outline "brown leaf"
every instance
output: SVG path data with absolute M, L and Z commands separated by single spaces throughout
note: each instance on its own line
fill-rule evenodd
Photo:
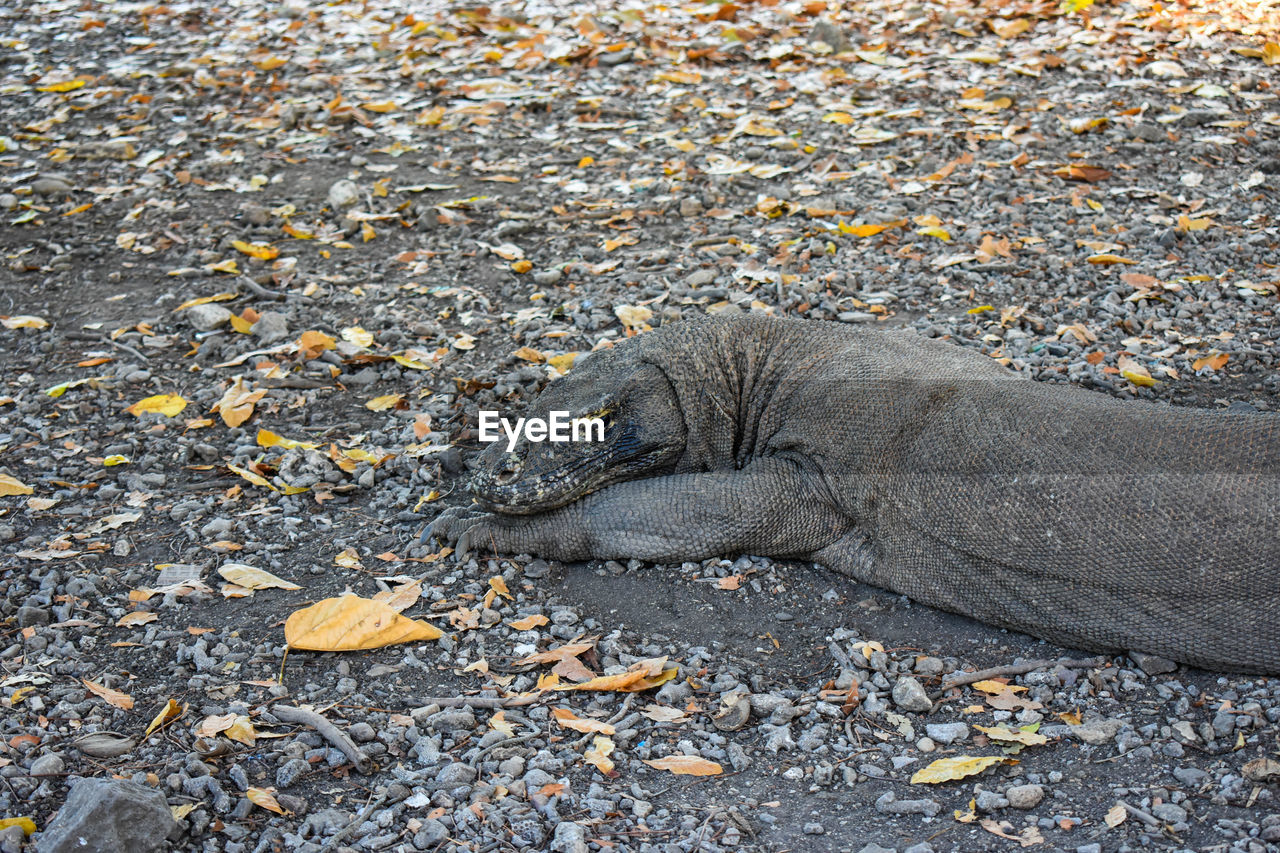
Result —
M 127 694 L 86 679 L 82 679 L 82 683 L 94 694 L 111 705 L 123 710 L 131 710 L 134 706 L 134 699 Z
M 654 760 L 644 760 L 645 764 L 655 769 L 664 770 L 676 775 L 708 776 L 719 775 L 723 773 L 723 767 L 717 763 L 697 756 L 677 755 Z
M 291 614 L 285 623 L 285 639 L 291 648 L 324 651 L 345 651 L 377 648 L 395 644 L 437 639 L 444 634 L 432 624 L 404 617 L 385 604 L 353 595 L 346 595 L 336 598 L 329 598 Z

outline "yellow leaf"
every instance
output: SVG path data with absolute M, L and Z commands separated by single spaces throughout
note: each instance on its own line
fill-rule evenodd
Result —
M 355 549 L 348 547 L 335 556 L 335 564 L 341 567 L 356 570 L 362 570 L 363 566 Z
M 174 417 L 183 411 L 187 406 L 187 402 L 182 396 L 175 394 L 162 394 L 147 397 L 128 407 L 127 411 L 132 415 L 139 416 L 144 413 L 157 413 L 169 417 Z
M 265 71 L 270 71 L 280 67 L 287 63 L 288 60 L 280 56 L 272 55 L 252 63 L 259 69 Z
M 226 563 L 218 570 L 221 577 L 234 584 L 252 590 L 271 588 L 277 588 L 287 590 L 298 590 L 303 587 L 283 579 L 267 571 L 244 564 L 238 563 Z
M 128 464 L 130 461 L 129 457 L 117 454 L 104 457 L 102 464 L 106 467 L 114 467 L 119 465 Z
M 251 333 L 253 324 L 254 323 L 240 315 L 233 314 L 230 318 L 230 324 L 234 330 L 238 333 L 247 335 Z
M 27 328 L 38 329 L 43 329 L 48 327 L 49 323 L 41 317 L 30 315 L 17 315 L 0 317 L 0 325 L 7 329 Z
M 1122 376 L 1127 379 L 1135 385 L 1147 387 L 1154 386 L 1157 382 L 1150 374 L 1147 368 L 1129 356 L 1121 356 L 1118 360 L 1117 366 Z
M 404 398 L 403 394 L 396 393 L 376 397 L 369 400 L 365 403 L 365 407 L 372 411 L 384 411 L 395 408 Z
M 1089 256 L 1087 260 L 1089 263 L 1099 265 L 1107 265 L 1120 264 L 1133 265 L 1139 262 L 1109 253 L 1102 253 Z
M 1180 214 L 1177 221 L 1177 230 L 1183 232 L 1202 231 L 1207 229 L 1214 223 L 1210 218 L 1200 218 L 1192 219 L 1184 214 Z
M 987 734 L 993 740 L 1019 743 L 1026 745 L 1041 745 L 1047 743 L 1046 737 L 1033 731 L 1020 730 L 1013 730 L 1003 726 L 989 727 L 975 724 L 975 728 Z
M 614 726 L 602 721 L 578 718 L 571 710 L 560 708 L 553 708 L 552 713 L 557 723 L 562 727 L 582 733 L 593 733 L 607 735 L 613 735 L 616 730 Z
M 555 370 L 558 375 L 565 375 L 572 367 L 575 360 L 579 353 L 574 352 L 547 357 L 547 363 Z
M 257 243 L 249 243 L 239 240 L 234 240 L 231 245 L 243 254 L 262 260 L 270 260 L 276 258 L 279 254 L 279 250 L 273 246 Z
M 242 376 L 236 376 L 219 401 L 213 408 L 228 427 L 238 427 L 253 414 L 255 404 L 263 398 L 267 392 L 266 389 L 250 390 Z
M 374 341 L 373 334 L 358 326 L 346 327 L 341 330 L 340 335 L 343 340 L 361 347 L 367 348 L 373 345 Z
M 990 305 L 982 305 L 967 310 L 967 314 L 973 315 L 983 313 L 994 310 L 994 306 Z
M 360 105 L 362 108 L 371 112 L 383 114 L 393 112 L 400 108 L 396 103 L 388 101 L 383 102 L 365 102 Z
M 175 821 L 180 821 L 186 818 L 195 808 L 198 803 L 194 802 L 190 802 L 179 805 L 173 805 L 169 806 L 171 815 Z
M 1004 692 L 1019 692 L 1026 691 L 1028 688 L 1024 686 L 1007 684 L 1003 682 L 991 680 L 984 680 L 976 682 L 971 685 L 974 689 L 991 694 L 996 694 Z
M 360 226 L 361 230 L 362 242 L 369 242 L 376 238 L 376 231 L 369 222 L 361 222 Z
M 527 346 L 523 346 L 513 353 L 514 356 L 521 359 L 535 364 L 545 362 L 546 358 L 541 352 L 533 348 Z
M 501 576 L 492 576 L 489 581 L 490 587 L 499 595 L 509 600 L 514 601 L 504 580 Z
M 1218 352 L 1196 359 L 1193 363 L 1193 369 L 1198 371 L 1206 367 L 1212 370 L 1216 371 L 1224 367 L 1229 359 L 1229 354 L 1225 353 Z
M 153 732 L 167 725 L 182 716 L 187 711 L 187 705 L 178 703 L 175 699 L 169 699 L 166 704 L 150 723 L 144 733 L 144 737 L 148 736 Z
M 298 346 L 303 352 L 304 357 L 310 359 L 318 357 L 322 352 L 336 348 L 336 340 L 325 333 L 313 330 L 302 332 L 298 340 Z
M 338 598 L 329 598 L 291 614 L 286 620 L 285 631 L 286 642 L 291 648 L 324 651 L 338 651 L 371 649 L 396 644 L 438 639 L 444 634 L 433 625 L 404 617 L 385 604 L 353 595 L 345 595 Z
M 654 760 L 644 760 L 645 764 L 655 769 L 668 771 L 676 775 L 709 776 L 720 775 L 723 771 L 722 766 L 715 762 L 707 760 L 697 756 L 678 755 Z
M 229 258 L 220 262 L 206 265 L 205 268 L 211 271 L 238 275 L 240 272 L 234 258 Z
M 82 683 L 94 694 L 111 705 L 123 710 L 131 710 L 134 706 L 134 700 L 127 694 L 86 679 L 82 679 Z
M 251 787 L 246 790 L 245 797 L 255 804 L 269 811 L 282 815 L 290 814 L 277 801 L 273 794 L 273 789 L 266 789 L 255 787 Z
M 533 266 L 532 262 L 524 259 L 513 262 L 511 265 L 511 269 L 515 272 L 521 274 L 529 272 Z
M 522 631 L 531 630 L 549 623 L 549 618 L 542 614 L 533 614 L 531 615 L 508 623 L 509 626 L 517 630 Z
M 588 156 L 583 156 L 577 164 L 577 168 L 585 168 L 590 166 L 595 163 L 594 157 Z
M 1280 64 L 1280 43 L 1271 41 L 1265 43 L 1262 51 L 1264 64 L 1268 66 L 1272 66 Z
M 614 313 L 629 332 L 642 331 L 648 331 L 652 328 L 647 323 L 653 316 L 653 311 L 647 307 L 641 306 L 632 306 L 623 304 L 614 306 Z
M 608 756 L 615 750 L 615 745 L 609 738 L 598 735 L 593 740 L 593 745 L 584 754 L 584 760 L 594 766 L 603 774 L 608 775 L 614 768 L 614 763 Z
M 1010 39 L 1030 29 L 1031 21 L 1026 18 L 1016 18 L 1011 20 L 993 19 L 988 21 L 991 30 L 1003 39 Z
M 238 297 L 238 293 L 225 292 L 210 296 L 191 299 L 177 306 L 173 311 L 178 312 L 197 305 L 206 304 L 215 302 L 232 300 Z
M 654 75 L 656 80 L 688 85 L 694 85 L 699 84 L 702 80 L 702 74 L 690 71 L 674 70 L 660 72 Z
M 0 831 L 7 829 L 13 826 L 18 826 L 22 827 L 24 834 L 29 836 L 37 831 L 37 826 L 31 818 L 23 816 L 23 817 L 6 818 L 0 819 Z
M 257 435 L 257 445 L 264 447 L 281 447 L 287 449 L 299 448 L 304 449 L 316 449 L 319 445 L 315 443 L 299 441 L 285 438 L 265 429 L 259 428 Z
M 821 119 L 823 122 L 834 123 L 842 125 L 848 125 L 854 122 L 854 116 L 844 112 L 836 111 L 825 114 Z
M 986 756 L 980 757 L 957 756 L 936 760 L 913 775 L 909 781 L 914 784 L 936 784 L 959 779 L 979 773 L 987 768 L 1007 760 L 1001 756 Z
M 515 729 L 513 724 L 505 719 L 505 711 L 499 709 L 489 720 L 489 725 L 491 729 L 498 731 L 509 737 L 515 736 Z
M 33 493 L 33 488 L 24 484 L 18 480 L 7 474 L 0 473 L 0 497 L 7 496 L 29 495 Z
M 944 242 L 950 242 L 951 236 L 948 231 L 940 227 L 934 226 L 930 226 L 918 229 L 916 233 L 934 237 Z
M 847 225 L 842 219 L 838 224 L 838 229 L 844 233 L 859 237 L 867 237 L 876 235 L 886 230 L 905 225 L 907 221 L 899 219 L 888 222 L 875 224 Z
M 75 90 L 84 86 L 87 81 L 83 78 L 76 78 L 76 79 L 55 83 L 37 87 L 37 91 L 52 93 L 61 93 Z
M 114 624 L 118 627 L 130 627 L 149 623 L 160 619 L 157 613 L 146 611 L 136 611 L 125 614 Z
M 281 489 L 272 484 L 268 479 L 257 473 L 228 463 L 227 468 L 234 473 L 254 484 L 282 494 L 289 495 L 296 494 L 307 491 L 307 487 L 286 486 Z
M 251 747 L 256 744 L 258 734 L 247 715 L 237 715 L 231 724 L 222 731 L 226 737 Z

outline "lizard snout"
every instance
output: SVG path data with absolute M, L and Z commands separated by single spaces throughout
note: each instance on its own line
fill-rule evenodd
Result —
M 502 467 L 495 475 L 494 480 L 498 485 L 507 485 L 517 479 L 522 467 L 523 461 L 516 453 L 510 453 L 505 458 Z

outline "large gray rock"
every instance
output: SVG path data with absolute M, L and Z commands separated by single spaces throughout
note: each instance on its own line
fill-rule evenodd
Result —
M 74 785 L 68 798 L 51 824 L 37 837 L 36 853 L 149 853 L 166 848 L 166 837 L 176 827 L 163 793 L 130 781 L 111 779 L 82 779 Z

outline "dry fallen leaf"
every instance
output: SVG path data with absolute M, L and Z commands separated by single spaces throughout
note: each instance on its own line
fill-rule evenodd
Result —
M 277 588 L 287 590 L 298 590 L 303 587 L 285 580 L 267 571 L 241 563 L 227 563 L 218 569 L 220 575 L 228 581 L 241 587 L 252 590 L 271 588 Z
M 170 417 L 174 417 L 186 408 L 187 402 L 182 396 L 175 394 L 162 394 L 147 397 L 128 407 L 127 411 L 132 415 L 139 416 L 144 413 L 157 413 Z
M 697 756 L 678 755 L 654 760 L 644 760 L 645 764 L 655 769 L 668 771 L 676 775 L 710 776 L 723 774 L 723 769 L 720 764 Z
M 0 497 L 7 496 L 32 495 L 34 490 L 8 474 L 0 473 Z
M 144 737 L 148 736 L 155 731 L 171 723 L 182 716 L 187 711 L 187 705 L 170 698 L 164 706 L 154 717 L 144 733 Z
M 976 729 L 983 732 L 992 740 L 1017 743 L 1025 745 L 1041 745 L 1047 743 L 1047 738 L 1033 730 L 1023 729 L 1010 729 L 1004 726 L 991 727 L 979 725 L 974 725 Z
M 523 618 L 509 622 L 508 625 L 516 630 L 523 631 L 531 630 L 538 627 L 549 624 L 549 618 L 542 614 L 533 614 Z
M 615 727 L 602 721 L 579 718 L 572 711 L 562 708 L 552 708 L 552 714 L 556 721 L 561 727 L 584 733 L 594 733 L 606 735 L 611 735 L 615 733 Z
M 603 774 L 607 775 L 613 771 L 615 764 L 608 756 L 615 750 L 615 744 L 609 738 L 597 735 L 593 740 L 593 745 L 584 754 L 584 760 L 595 767 Z
M 385 604 L 353 595 L 345 595 L 337 598 L 329 598 L 291 614 L 286 620 L 285 631 L 286 642 L 291 648 L 324 651 L 345 651 L 377 648 L 395 644 L 437 639 L 444 634 L 432 624 L 404 617 Z
M 993 765 L 1009 760 L 1002 756 L 982 756 L 976 757 L 963 755 L 939 759 L 934 761 L 914 774 L 909 781 L 914 784 L 936 784 L 956 780 L 979 773 Z
M 255 804 L 269 811 L 282 815 L 291 814 L 279 804 L 274 796 L 274 789 L 266 789 L 255 787 L 251 787 L 246 790 L 246 798 Z
M 124 710 L 131 710 L 134 706 L 134 700 L 128 694 L 82 678 L 82 683 L 94 694 L 116 708 Z

